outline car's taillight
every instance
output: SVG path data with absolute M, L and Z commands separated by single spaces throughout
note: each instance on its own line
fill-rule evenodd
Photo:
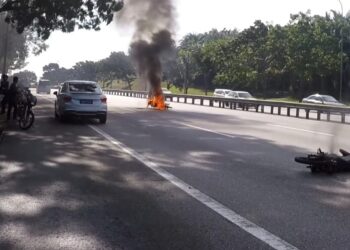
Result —
M 71 102 L 72 98 L 73 97 L 68 96 L 64 96 L 63 100 L 64 98 L 64 102 Z
M 101 102 L 106 104 L 107 102 L 107 97 L 101 97 Z

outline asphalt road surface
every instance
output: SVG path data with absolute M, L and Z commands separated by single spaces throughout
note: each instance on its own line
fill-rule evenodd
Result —
M 39 103 L 35 110 L 36 117 L 35 126 L 29 131 L 19 131 L 15 123 L 11 123 L 0 145 L 0 249 L 350 249 L 350 173 L 311 175 L 307 169 L 293 162 L 295 156 L 316 151 L 320 146 L 323 150 L 336 152 L 339 148 L 350 149 L 349 135 L 350 126 L 346 125 L 262 114 L 172 103 L 172 109 L 164 113 L 145 108 L 145 100 L 112 96 L 108 96 L 109 112 L 107 125 L 99 125 L 97 121 L 73 120 L 65 123 L 55 122 L 53 114 L 53 96 L 39 96 Z

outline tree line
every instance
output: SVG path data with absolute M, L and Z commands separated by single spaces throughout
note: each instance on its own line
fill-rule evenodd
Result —
M 350 15 L 344 17 L 333 11 L 324 16 L 312 15 L 308 12 L 291 15 L 289 23 L 283 26 L 266 24 L 258 20 L 250 27 L 240 32 L 236 30 L 230 31 L 225 30 L 220 32 L 215 30 L 202 34 L 190 34 L 184 37 L 176 51 L 176 60 L 169 64 L 170 69 L 165 71 L 168 81 L 182 83 L 185 88 L 191 85 L 205 89 L 210 89 L 221 87 L 250 91 L 259 96 L 266 97 L 284 94 L 300 98 L 310 93 L 319 92 L 331 94 L 337 97 L 340 89 L 340 71 L 342 71 L 343 85 L 343 94 L 349 99 L 350 81 Z M 343 46 L 343 54 L 341 54 L 341 46 Z
M 342 55 L 343 59 L 342 71 L 343 75 L 343 94 L 349 99 L 350 81 L 350 16 L 344 17 L 333 11 L 323 16 L 316 15 L 312 16 L 309 12 L 291 15 L 289 23 L 283 26 L 279 25 L 266 24 L 258 20 L 250 27 L 242 31 L 235 30 L 212 30 L 206 33 L 186 35 L 174 49 L 163 56 L 163 68 L 164 80 L 169 86 L 173 85 L 183 89 L 185 93 L 189 87 L 194 87 L 209 90 L 216 88 L 229 88 L 239 90 L 246 90 L 262 97 L 289 95 L 300 98 L 309 93 L 318 92 L 331 94 L 337 97 L 339 93 L 340 83 L 340 61 Z M 136 75 L 131 58 L 123 52 L 114 52 L 107 58 L 97 62 L 80 62 L 70 69 L 61 68 L 56 64 L 50 64 L 44 67 L 44 77 L 57 81 L 77 77 L 83 79 L 100 81 L 110 83 L 114 80 L 120 80 L 126 83 L 127 87 L 131 88 Z M 341 46 L 343 46 L 343 54 L 341 54 Z
M 241 31 L 235 29 L 219 31 L 215 29 L 205 33 L 195 34 L 187 34 L 173 50 L 163 55 L 163 80 L 169 87 L 174 85 L 182 89 L 185 93 L 189 87 L 199 88 L 207 91 L 216 88 L 228 88 L 238 90 L 247 90 L 260 97 L 270 97 L 286 95 L 301 98 L 308 94 L 316 92 L 330 94 L 338 98 L 340 87 L 340 74 L 342 70 L 343 88 L 343 96 L 350 99 L 350 15 L 343 16 L 332 10 L 324 16 L 312 15 L 308 12 L 291 15 L 289 22 L 285 25 L 274 25 L 264 23 L 258 20 L 250 27 Z M 105 87 L 109 87 L 114 80 L 119 80 L 125 83 L 125 87 L 131 89 L 137 77 L 132 59 L 126 54 L 122 52 L 113 52 L 109 57 L 97 62 L 87 61 L 78 63 L 69 69 L 63 68 L 56 64 L 49 64 L 44 67 L 44 77 L 58 83 L 66 80 L 76 78 L 103 82 Z

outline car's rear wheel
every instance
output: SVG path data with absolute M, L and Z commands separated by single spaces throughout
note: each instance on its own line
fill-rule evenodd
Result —
M 107 115 L 106 114 L 101 116 L 100 115 L 99 120 L 100 124 L 106 124 L 107 119 Z

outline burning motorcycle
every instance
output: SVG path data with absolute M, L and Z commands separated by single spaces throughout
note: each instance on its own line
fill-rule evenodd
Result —
M 336 172 L 350 170 L 350 152 L 340 149 L 341 156 L 324 152 L 320 149 L 319 148 L 316 154 L 310 154 L 305 157 L 295 157 L 295 161 L 299 163 L 309 165 L 306 167 L 310 169 L 312 173 L 325 172 L 329 174 Z
M 35 118 L 32 108 L 33 107 L 37 104 L 37 98 L 33 95 L 31 93 L 29 89 L 19 89 L 17 95 L 17 104 L 16 102 L 17 107 L 18 123 L 20 128 L 24 130 L 28 129 L 33 125 Z

